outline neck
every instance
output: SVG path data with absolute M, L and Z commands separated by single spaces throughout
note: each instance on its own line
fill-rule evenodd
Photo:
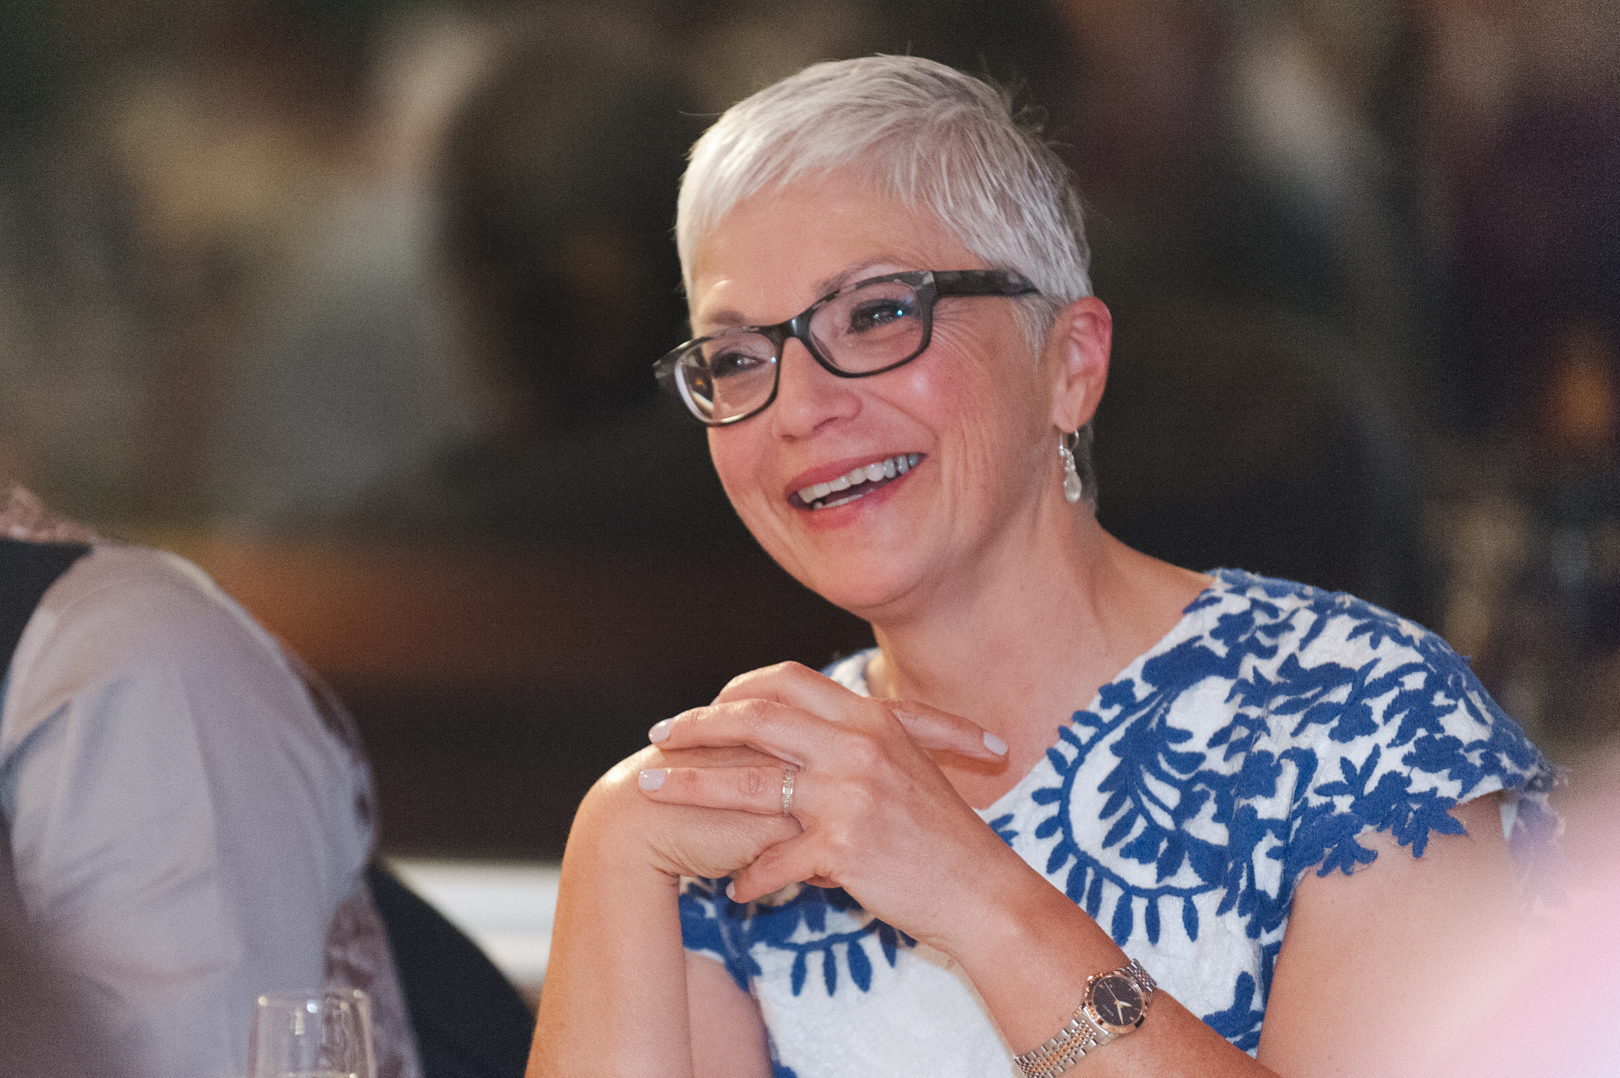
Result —
M 873 695 L 917 700 L 971 719 L 1010 744 L 1006 764 L 989 769 L 942 756 L 939 763 L 969 802 L 984 808 L 1017 782 L 1056 739 L 1058 728 L 1077 710 L 1089 707 L 1098 689 L 1161 639 L 1180 619 L 1182 611 L 1209 580 L 1133 551 L 1104 532 L 1091 513 L 1066 508 L 1060 519 L 1045 518 L 1016 557 L 987 557 L 974 579 L 938 589 L 923 609 L 873 622 L 881 653 L 867 672 Z

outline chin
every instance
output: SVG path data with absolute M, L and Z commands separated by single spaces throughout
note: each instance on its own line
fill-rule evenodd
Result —
M 915 589 L 916 582 L 912 575 L 898 570 L 891 572 L 874 571 L 873 562 L 882 560 L 869 556 L 839 559 L 836 566 L 825 561 L 788 563 L 779 558 L 778 562 L 802 584 L 830 603 L 864 620 L 872 621 L 886 610 L 891 610 Z
M 926 573 L 925 565 L 930 559 L 926 537 L 891 516 L 893 507 L 884 505 L 887 499 L 872 498 L 841 509 L 819 511 L 814 515 L 798 512 L 788 519 L 770 521 L 771 527 L 758 529 L 745 513 L 744 521 L 775 562 L 807 588 L 838 607 L 866 620 L 912 593 Z

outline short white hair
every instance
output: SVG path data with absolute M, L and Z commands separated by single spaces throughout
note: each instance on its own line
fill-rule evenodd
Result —
M 764 190 L 841 171 L 852 172 L 909 207 L 925 209 L 989 267 L 1022 272 L 1041 292 L 1014 307 L 1031 353 L 1038 357 L 1057 315 L 1074 300 L 1092 293 L 1081 203 L 1067 167 L 1033 124 L 1016 115 L 1006 91 L 945 65 L 919 57 L 882 55 L 811 65 L 732 106 L 694 143 L 678 199 L 676 241 L 689 296 L 694 255 L 703 240 L 737 204 Z M 1088 494 L 1096 489 L 1087 454 L 1077 459 Z

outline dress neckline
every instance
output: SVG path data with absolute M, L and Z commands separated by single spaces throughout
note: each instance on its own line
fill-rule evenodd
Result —
M 1219 568 L 1206 572 L 1213 579 L 1183 609 L 1181 618 L 1155 643 L 1136 657 L 1107 682 L 1100 686 L 1084 707 L 1076 709 L 1054 728 L 1048 751 L 1056 747 L 1061 737 L 1060 731 L 1073 726 L 1075 713 L 1099 710 L 1104 693 L 1124 682 L 1137 680 L 1144 664 L 1189 639 L 1206 631 L 1209 611 L 1219 604 L 1212 601 L 1242 588 L 1255 579 L 1252 575 L 1238 570 Z M 985 820 L 989 821 L 1006 814 L 1020 801 L 1037 774 L 1049 760 L 1044 753 L 1014 784 L 986 808 L 970 807 Z M 861 660 L 859 667 L 853 673 L 851 688 L 863 695 L 871 696 L 866 676 L 867 665 L 880 649 L 873 647 L 849 658 Z

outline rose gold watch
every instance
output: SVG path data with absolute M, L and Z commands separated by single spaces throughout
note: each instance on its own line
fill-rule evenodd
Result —
M 1144 1021 L 1156 984 L 1139 962 L 1133 959 L 1126 967 L 1088 977 L 1082 1001 L 1067 1025 L 1047 1042 L 1014 1059 L 1025 1078 L 1057 1078 L 1088 1052 L 1138 1028 Z

